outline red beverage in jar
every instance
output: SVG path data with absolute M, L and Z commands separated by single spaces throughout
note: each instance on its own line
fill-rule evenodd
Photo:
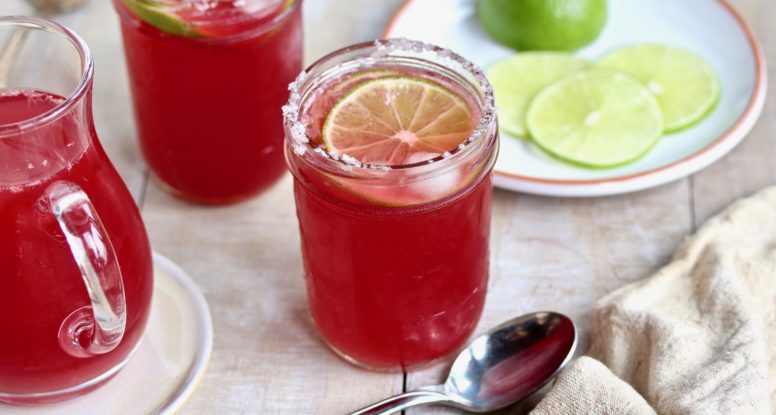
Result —
M 458 350 L 471 334 L 482 312 L 487 286 L 492 185 L 491 170 L 496 155 L 497 137 L 490 88 L 479 70 L 451 52 L 409 41 L 386 41 L 382 43 L 358 45 L 332 54 L 312 66 L 295 84 L 286 113 L 287 161 L 295 177 L 295 192 L 309 302 L 313 319 L 325 341 L 346 360 L 370 368 L 385 370 L 415 367 Z M 346 69 L 334 67 L 344 61 Z
M 301 1 L 272 0 L 113 0 L 121 18 L 122 30 L 141 148 L 153 172 L 178 196 L 201 203 L 229 203 L 247 198 L 263 191 L 276 182 L 284 173 L 282 144 L 283 136 L 280 108 L 288 97 L 287 85 L 301 68 L 302 52 Z

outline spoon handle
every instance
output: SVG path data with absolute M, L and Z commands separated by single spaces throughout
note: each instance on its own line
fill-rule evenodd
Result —
M 384 400 L 352 413 L 351 415 L 387 415 L 397 413 L 411 407 L 433 403 L 450 402 L 450 398 L 440 392 L 429 390 L 418 390 L 401 394 Z

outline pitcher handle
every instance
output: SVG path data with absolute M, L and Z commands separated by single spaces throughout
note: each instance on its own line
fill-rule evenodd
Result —
M 44 197 L 44 202 L 55 217 L 77 264 L 92 304 L 75 310 L 61 323 L 58 334 L 60 347 L 71 356 L 85 358 L 107 353 L 116 348 L 124 335 L 126 323 L 126 303 L 121 272 L 113 246 L 101 221 L 89 198 L 82 188 L 76 184 L 68 181 L 57 181 L 47 188 Z

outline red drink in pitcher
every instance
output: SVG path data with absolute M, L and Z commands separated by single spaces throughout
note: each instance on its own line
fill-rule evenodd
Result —
M 139 341 L 148 316 L 152 289 L 150 250 L 138 212 L 130 195 L 123 189 L 123 183 L 98 145 L 86 145 L 74 114 L 42 128 L 26 158 L 9 159 L 0 153 L 0 230 L 15 230 L 0 239 L 0 263 L 2 267 L 0 286 L 0 331 L 14 335 L 4 335 L 0 341 L 0 391 L 21 394 L 56 391 L 87 381 L 121 363 Z M 79 181 L 83 176 L 96 178 L 80 185 L 88 195 L 109 235 L 121 236 L 112 240 L 124 277 L 123 284 L 126 293 L 127 325 L 121 344 L 110 354 L 88 359 L 71 356 L 61 349 L 56 333 L 62 321 L 74 310 L 89 304 L 89 298 L 80 278 L 80 273 L 57 222 L 42 202 L 48 187 L 53 183 L 61 181 Z M 0 95 L 0 127 L 40 116 L 65 100 L 60 97 L 36 91 L 2 91 Z M 8 177 L 34 170 L 41 178 L 33 183 L 20 184 Z M 9 141 L 28 142 L 31 138 L 21 135 L 1 138 Z M 42 287 L 37 295 L 18 295 L 30 293 L 37 286 Z M 44 256 L 45 266 L 40 265 Z
M 482 310 L 487 287 L 492 186 L 491 176 L 498 140 L 490 88 L 480 70 L 453 53 L 424 44 L 394 40 L 353 46 L 332 54 L 316 63 L 293 85 L 290 103 L 285 107 L 288 163 L 295 177 L 295 191 L 309 301 L 313 319 L 326 343 L 352 363 L 375 369 L 411 368 L 454 352 L 463 345 L 475 327 Z
M 122 30 L 141 148 L 153 172 L 178 196 L 201 203 L 230 203 L 255 195 L 275 183 L 284 173 L 282 141 L 283 137 L 280 108 L 288 98 L 287 85 L 301 68 L 302 56 L 301 0 L 113 0 L 121 18 Z
M 149 315 L 153 285 L 151 251 L 141 218 L 133 200 L 99 144 L 92 121 L 91 108 L 92 65 L 88 50 L 77 36 L 54 23 L 32 18 L 0 18 L 0 34 L 27 32 L 28 41 L 24 43 L 6 78 L 8 89 L 0 89 L 0 236 L 0 356 L 0 401 L 29 404 L 57 401 L 83 394 L 103 384 L 121 369 L 139 343 Z M 39 83 L 57 92 L 53 93 L 22 87 Z M 83 72 L 73 73 L 80 66 Z

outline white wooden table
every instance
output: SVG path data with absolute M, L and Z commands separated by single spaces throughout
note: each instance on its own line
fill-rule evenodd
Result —
M 104 146 L 142 210 L 154 249 L 180 264 L 200 286 L 210 304 L 215 326 L 214 352 L 206 376 L 181 412 L 185 414 L 339 414 L 406 389 L 441 381 L 445 365 L 410 374 L 379 374 L 355 369 L 333 355 L 318 338 L 308 317 L 290 175 L 262 196 L 242 204 L 218 208 L 195 206 L 172 198 L 150 179 L 137 146 L 117 19 L 108 0 L 90 0 L 87 7 L 57 19 L 82 34 L 93 50 L 96 62 L 95 105 L 96 126 Z M 587 349 L 587 314 L 595 300 L 609 291 L 650 274 L 669 259 L 678 243 L 704 220 L 734 200 L 776 182 L 775 105 L 771 88 L 762 118 L 748 138 L 726 158 L 694 176 L 652 190 L 615 197 L 576 200 L 528 196 L 497 190 L 494 201 L 490 290 L 479 331 L 518 314 L 540 309 L 552 309 L 572 315 L 583 330 L 581 349 Z M 306 62 L 341 46 L 377 37 L 402 0 L 305 0 Z M 734 2 L 758 34 L 768 60 L 776 59 L 776 31 L 769 30 L 776 16 L 776 3 L 771 0 L 738 0 Z M 20 0 L 2 0 L 0 14 L 31 14 L 31 9 Z M 450 410 L 423 409 L 407 413 L 458 413 Z

